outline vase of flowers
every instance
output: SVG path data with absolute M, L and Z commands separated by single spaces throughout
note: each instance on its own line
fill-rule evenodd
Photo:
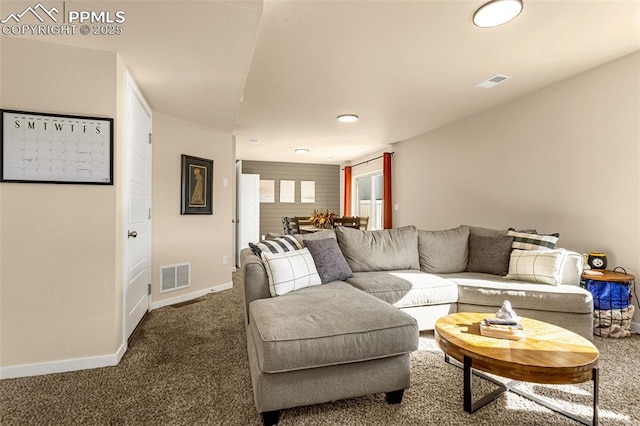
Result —
M 333 219 L 337 216 L 336 213 L 327 209 L 323 210 L 322 209 L 318 210 L 314 209 L 310 217 L 311 224 L 317 228 L 332 228 L 333 224 Z

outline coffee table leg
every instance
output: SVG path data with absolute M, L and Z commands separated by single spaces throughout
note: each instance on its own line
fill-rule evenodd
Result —
M 465 412 L 472 413 L 494 400 L 508 391 L 507 387 L 503 383 L 472 369 L 472 359 L 464 355 L 462 369 L 463 367 L 463 408 Z M 472 380 L 473 374 L 480 377 L 495 384 L 498 388 L 474 402 L 472 398 Z M 457 365 L 453 362 L 449 361 L 450 364 Z
M 472 361 L 470 357 L 464 356 L 463 363 L 463 407 L 465 412 L 471 413 L 473 412 L 472 403 L 472 372 L 471 367 Z
M 599 419 L 598 413 L 599 387 L 599 367 L 593 367 L 593 374 L 592 378 L 593 384 L 593 415 L 592 422 L 593 426 L 597 426 Z
M 599 421 L 598 416 L 599 384 L 599 368 L 594 366 L 592 375 L 593 387 L 593 416 L 591 422 L 565 410 L 558 407 L 543 399 L 539 398 L 535 395 L 517 388 L 519 381 L 513 380 L 505 384 L 481 372 L 472 370 L 472 359 L 464 356 L 462 365 L 456 360 L 451 358 L 445 354 L 445 362 L 463 369 L 463 408 L 465 412 L 472 413 L 506 392 L 510 391 L 537 403 L 574 420 L 582 424 L 597 426 Z M 497 385 L 497 389 L 481 398 L 477 401 L 473 403 L 472 396 L 472 378 L 473 374 Z

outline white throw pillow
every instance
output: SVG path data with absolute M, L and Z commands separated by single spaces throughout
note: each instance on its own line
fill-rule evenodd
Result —
M 566 251 L 562 249 L 550 250 L 520 250 L 516 249 L 511 252 L 509 267 L 509 271 L 506 277 L 508 279 L 524 281 L 543 284 L 558 285 L 562 284 L 562 272 L 566 255 Z
M 269 253 L 262 251 L 261 256 L 267 273 L 270 292 L 272 297 L 281 295 L 307 287 L 321 284 L 321 280 L 318 274 L 315 264 L 311 255 L 307 247 L 303 249 L 281 253 Z

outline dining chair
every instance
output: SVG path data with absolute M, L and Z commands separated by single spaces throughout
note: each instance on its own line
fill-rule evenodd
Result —
M 333 222 L 334 222 L 334 227 L 341 226 L 358 229 L 360 228 L 360 218 L 358 217 L 344 217 L 340 218 L 335 218 Z
M 369 217 L 360 217 L 359 228 L 361 230 L 368 230 L 368 227 Z
M 284 232 L 287 235 L 299 234 L 300 232 L 298 224 L 294 217 L 281 217 L 282 221 Z

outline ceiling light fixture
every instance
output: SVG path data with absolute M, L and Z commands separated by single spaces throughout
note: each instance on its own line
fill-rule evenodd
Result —
M 294 153 L 302 154 L 306 154 L 310 152 L 311 151 L 307 148 L 298 148 L 294 150 L 296 152 Z
M 357 121 L 359 117 L 357 115 L 353 114 L 342 114 L 344 115 L 339 115 L 337 118 L 338 121 L 344 123 L 351 123 Z
M 497 26 L 502 25 L 516 18 L 521 12 L 523 8 L 523 4 L 522 0 L 492 0 L 476 10 L 473 16 L 473 21 L 476 26 L 484 28 L 496 27 Z

